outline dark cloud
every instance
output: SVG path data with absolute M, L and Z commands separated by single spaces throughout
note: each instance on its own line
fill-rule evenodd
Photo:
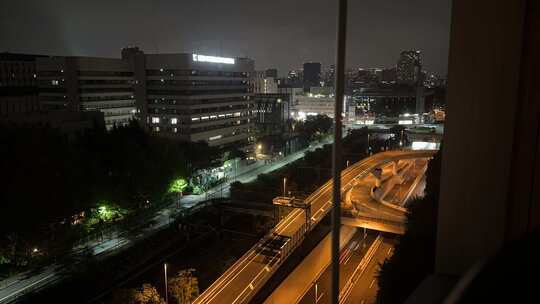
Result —
M 336 0 L 276 0 L 272 1 L 244 0 L 128 0 L 101 1 L 57 0 L 25 0 L 21 1 L 5 1 L 1 4 L 0 37 L 0 50 L 4 51 L 66 55 L 77 55 L 119 57 L 120 49 L 127 45 L 137 45 L 147 52 L 187 52 L 196 51 L 210 54 L 252 57 L 256 61 L 257 68 L 277 67 L 282 75 L 289 69 L 301 66 L 304 61 L 321 61 L 325 67 L 333 62 L 335 54 Z M 402 49 L 422 49 L 425 69 L 446 75 L 450 14 L 450 0 L 349 0 L 348 54 L 347 65 L 351 67 L 383 67 L 393 65 Z

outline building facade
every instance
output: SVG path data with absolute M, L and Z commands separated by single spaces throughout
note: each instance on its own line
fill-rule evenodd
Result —
M 274 94 L 278 93 L 278 85 L 274 77 L 268 77 L 266 71 L 256 71 L 250 74 L 250 82 L 253 93 L 258 94 L 262 93 L 265 94 Z
M 298 120 L 304 120 L 307 116 L 324 115 L 334 118 L 335 102 L 335 98 L 331 97 L 313 97 L 300 95 L 296 97 L 296 103 L 292 105 L 291 117 Z
M 259 135 L 269 135 L 282 134 L 286 129 L 287 123 L 290 117 L 290 112 L 289 104 L 290 94 L 276 93 L 274 94 L 255 94 L 254 97 L 256 108 L 254 111 L 255 115 L 256 126 L 259 132 Z
M 135 118 L 136 106 L 133 88 L 134 82 L 133 72 L 127 63 L 121 59 L 85 57 L 43 57 L 36 60 L 37 76 L 39 83 L 39 98 L 43 109 L 47 111 L 70 111 L 74 112 L 87 111 L 101 111 L 104 115 L 105 125 L 107 129 L 128 124 L 130 120 Z
M 355 89 L 352 96 L 356 105 L 362 109 L 364 113 L 369 113 L 377 117 L 393 117 L 397 118 L 400 114 L 412 113 L 423 114 L 425 105 L 431 109 L 434 91 L 429 89 L 424 90 L 423 87 L 418 87 L 402 85 L 380 85 Z M 418 107 L 419 103 L 418 100 L 421 100 L 421 108 Z
M 247 58 L 228 58 L 185 53 L 177 54 L 145 54 L 137 48 L 127 48 L 122 51 L 122 58 L 131 65 L 135 76 L 135 91 L 140 121 L 148 130 L 159 135 L 192 142 L 205 141 L 211 146 L 225 147 L 230 145 L 246 146 L 254 140 L 250 134 L 254 126 L 254 102 L 249 83 L 250 76 L 254 71 L 254 61 Z
M 265 72 L 265 76 L 267 77 L 271 77 L 275 79 L 279 78 L 278 77 L 278 73 L 277 69 L 273 68 L 271 69 L 267 69 Z
M 391 67 L 393 68 L 388 68 L 382 69 L 381 73 L 381 77 L 380 79 L 382 84 L 392 84 L 396 83 L 397 79 L 397 74 L 396 67 Z
M 40 55 L 5 53 L 0 53 L 0 116 L 4 116 L 12 114 L 17 114 L 41 111 L 38 94 L 38 82 L 36 68 L 36 58 L 44 57 Z

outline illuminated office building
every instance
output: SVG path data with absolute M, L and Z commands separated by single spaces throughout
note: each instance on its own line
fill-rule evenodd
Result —
M 254 63 L 252 59 L 222 57 L 183 53 L 175 54 L 145 54 L 137 48 L 127 48 L 122 51 L 122 58 L 130 64 L 135 73 L 135 95 L 139 109 L 139 118 L 142 125 L 155 134 L 192 142 L 205 141 L 211 146 L 247 146 L 252 140 L 250 133 L 254 126 L 253 108 L 254 104 L 249 82 L 250 75 L 254 70 Z

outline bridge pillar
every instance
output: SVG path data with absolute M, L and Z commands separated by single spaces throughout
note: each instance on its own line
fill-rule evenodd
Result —
M 393 161 L 391 166 L 392 170 L 392 174 L 393 176 L 397 175 L 397 170 L 398 166 L 397 165 L 397 161 Z

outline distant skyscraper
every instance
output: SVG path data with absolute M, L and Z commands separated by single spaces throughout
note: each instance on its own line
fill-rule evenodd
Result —
M 325 86 L 333 87 L 334 86 L 335 78 L 335 65 L 331 65 L 329 69 L 325 72 L 324 80 L 325 82 Z
M 317 62 L 306 62 L 308 63 L 304 63 L 303 67 L 304 77 L 303 81 L 304 85 L 304 88 L 308 88 L 314 86 L 320 86 L 321 76 L 321 64 Z
M 277 69 L 267 69 L 265 72 L 265 76 L 267 77 L 271 77 L 275 79 L 276 79 L 278 78 L 278 74 Z
M 411 85 L 416 84 L 420 81 L 421 67 L 421 55 L 420 51 L 409 50 L 401 52 L 400 57 L 397 64 L 397 82 L 403 84 L 409 84 Z

